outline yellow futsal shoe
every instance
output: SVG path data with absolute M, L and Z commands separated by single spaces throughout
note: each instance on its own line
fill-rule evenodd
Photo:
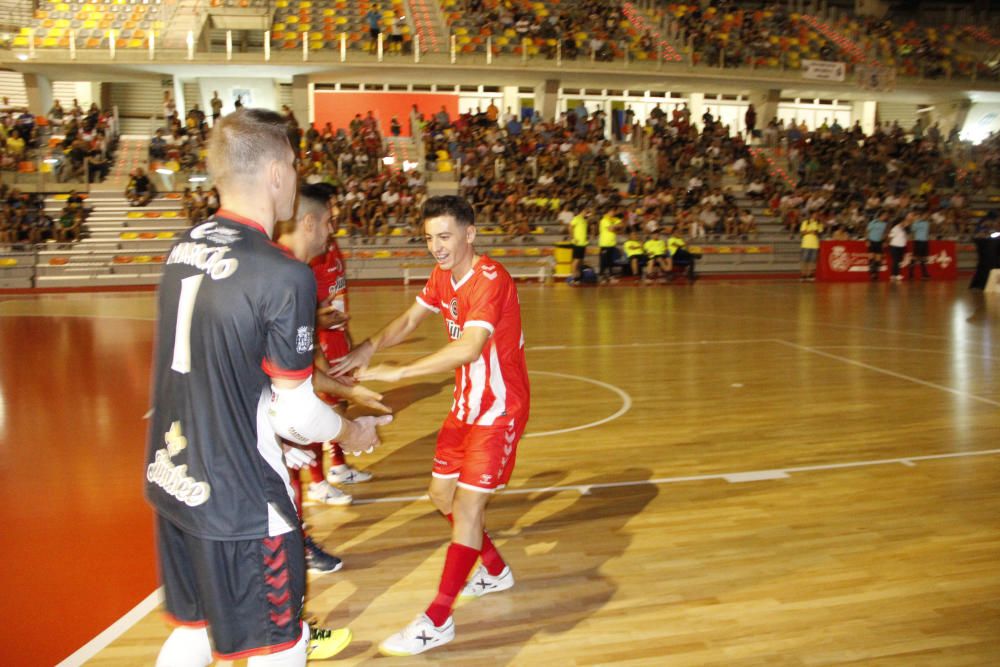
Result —
M 312 661 L 330 659 L 346 648 L 351 643 L 353 635 L 349 628 L 332 629 L 322 628 L 315 628 L 311 630 L 311 635 L 307 650 L 307 660 Z

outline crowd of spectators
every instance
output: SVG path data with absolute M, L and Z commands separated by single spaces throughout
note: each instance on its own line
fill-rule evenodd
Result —
M 46 123 L 56 140 L 54 148 L 58 161 L 56 172 L 58 181 L 76 181 L 99 182 L 105 179 L 111 167 L 117 145 L 118 135 L 112 114 L 102 110 L 93 102 L 85 112 L 75 98 L 69 109 L 65 109 L 57 98 L 47 116 Z M 40 137 L 37 141 L 41 142 L 46 137 Z
M 897 21 L 850 15 L 843 15 L 832 26 L 841 34 L 852 40 L 869 59 L 883 66 L 894 67 L 900 76 L 930 78 L 971 77 L 996 78 L 998 73 L 996 65 L 991 66 L 987 61 L 974 55 L 979 47 L 976 37 L 963 26 L 953 25 L 920 25 L 913 20 Z
M 473 50 L 484 48 L 486 37 L 493 37 L 495 51 L 509 45 L 513 53 L 520 53 L 524 43 L 528 43 L 528 54 L 553 59 L 561 47 L 561 57 L 570 60 L 593 57 L 597 61 L 605 62 L 622 58 L 627 50 L 634 55 L 655 53 L 653 36 L 649 31 L 641 33 L 624 17 L 623 2 L 594 0 L 568 0 L 558 3 L 540 3 L 527 0 L 462 0 L 451 7 L 461 6 L 462 11 L 449 14 L 450 22 L 471 32 L 469 48 Z
M 5 185 L 0 185 L 0 244 L 12 248 L 24 247 L 51 241 L 64 243 L 79 240 L 82 232 L 82 226 L 90 210 L 85 207 L 83 197 L 73 191 L 69 193 L 66 203 L 58 217 L 54 218 L 45 212 L 45 198 L 43 194 L 22 192 L 16 188 L 9 188 Z
M 775 3 L 747 10 L 740 3 L 725 1 L 706 3 L 672 3 L 666 8 L 692 45 L 694 62 L 725 67 L 784 67 L 798 70 L 802 59 L 838 60 L 839 48 L 784 4 Z

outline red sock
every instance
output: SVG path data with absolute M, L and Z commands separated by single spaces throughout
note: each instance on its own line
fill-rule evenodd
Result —
M 499 575 L 506 566 L 506 564 L 488 535 L 484 530 L 482 540 L 481 559 L 484 566 L 489 574 L 493 576 Z
M 483 531 L 482 546 L 480 553 L 482 562 L 488 573 L 493 576 L 499 575 L 507 565 L 499 553 L 486 531 Z M 450 513 L 444 516 L 449 523 L 453 525 L 453 517 Z
M 298 470 L 289 468 L 288 471 L 290 479 L 290 483 L 293 490 L 294 500 L 298 516 L 301 521 L 303 516 L 302 499 L 302 486 Z
M 312 482 L 317 483 L 325 480 L 322 468 L 323 452 L 322 443 L 312 443 L 305 448 L 312 452 L 316 458 L 308 467 Z
M 346 464 L 344 453 L 342 449 L 338 443 L 334 442 L 332 444 L 330 465 L 332 467 Z
M 456 597 L 466 582 L 479 556 L 479 552 L 475 548 L 452 542 L 448 548 L 445 563 L 440 582 L 438 594 L 425 612 L 436 626 L 441 626 L 449 618 Z

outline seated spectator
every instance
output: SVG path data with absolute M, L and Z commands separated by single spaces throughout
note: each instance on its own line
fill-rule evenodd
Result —
M 129 201 L 131 206 L 146 206 L 154 197 L 156 193 L 155 187 L 142 168 L 136 168 L 132 174 L 126 188 L 125 195 Z

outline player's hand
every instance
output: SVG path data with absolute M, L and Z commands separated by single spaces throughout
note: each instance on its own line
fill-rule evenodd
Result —
M 386 414 L 392 414 L 392 409 L 382 403 L 383 396 L 359 384 L 355 384 L 350 390 L 347 398 L 353 403 L 359 406 Z
M 381 442 L 377 430 L 378 426 L 389 424 L 393 418 L 390 414 L 376 417 L 360 417 L 352 421 L 347 434 L 341 434 L 339 443 L 344 450 L 357 456 L 363 453 L 371 453 Z
M 332 377 L 346 376 L 356 369 L 362 369 L 367 367 L 374 352 L 374 346 L 367 340 L 344 356 L 338 359 L 333 362 L 327 374 Z
M 343 328 L 347 323 L 350 317 L 344 312 L 337 309 L 332 304 L 333 294 L 321 302 L 316 312 L 316 325 L 319 330 L 329 330 Z
M 356 374 L 356 378 L 361 382 L 370 380 L 391 383 L 397 382 L 402 379 L 403 367 L 383 364 L 373 367 L 360 369 Z
M 296 470 L 300 469 L 304 467 L 308 467 L 315 461 L 316 457 L 313 452 L 296 447 L 283 443 L 284 457 L 285 465 L 289 468 Z

